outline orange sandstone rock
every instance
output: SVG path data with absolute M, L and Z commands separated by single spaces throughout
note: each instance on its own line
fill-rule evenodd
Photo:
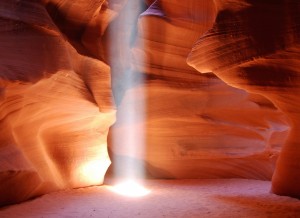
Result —
M 298 182 L 300 179 L 300 156 L 299 135 L 298 137 L 300 116 L 299 105 L 299 80 L 300 34 L 300 30 L 299 26 L 300 22 L 300 5 L 299 1 L 287 1 L 283 0 L 269 1 L 226 1 L 216 0 L 215 3 L 218 11 L 215 23 L 212 29 L 202 36 L 194 46 L 188 58 L 188 63 L 201 72 L 213 72 L 220 78 L 230 85 L 239 88 L 241 88 L 253 93 L 258 93 L 268 98 L 281 110 L 288 116 L 291 127 L 291 130 L 280 155 L 272 181 L 273 184 L 272 189 L 274 193 L 284 195 L 300 197 L 300 188 Z
M 110 85 L 110 67 L 99 60 L 81 55 L 73 48 L 48 14 L 43 4 L 36 1 L 1 1 L 0 8 L 0 85 L 0 205 L 15 203 L 52 191 L 62 189 L 102 184 L 105 173 L 110 163 L 107 151 L 107 137 L 108 129 L 115 119 L 115 108 Z
M 229 178 L 236 177 L 262 179 L 271 179 L 277 155 L 288 128 L 281 114 L 270 101 L 260 95 L 253 95 L 241 90 L 230 87 L 210 73 L 202 75 L 187 65 L 186 59 L 195 41 L 208 30 L 212 27 L 216 14 L 216 8 L 212 1 L 191 0 L 187 1 L 174 1 L 160 0 L 151 5 L 140 17 L 138 23 L 138 36 L 131 50 L 132 56 L 127 58 L 130 71 L 135 78 L 143 78 L 126 88 L 118 107 L 117 122 L 111 130 L 113 144 L 112 151 L 124 164 L 136 161 L 133 167 L 144 161 L 150 175 L 159 178 Z M 126 146 L 126 142 L 129 137 L 128 131 L 133 133 L 133 138 L 142 137 L 141 142 L 135 146 L 136 151 L 131 153 L 131 145 Z M 145 111 L 145 115 L 138 115 L 138 108 Z M 128 116 L 135 116 L 135 119 L 128 120 Z M 121 173 L 126 170 L 122 168 L 117 174 Z

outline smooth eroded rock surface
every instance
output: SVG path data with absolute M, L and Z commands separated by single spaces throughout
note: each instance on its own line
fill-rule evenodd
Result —
M 115 109 L 112 97 L 110 81 L 110 67 L 99 60 L 81 55 L 76 51 L 50 17 L 45 6 L 37 1 L 2 1 L 0 5 L 0 85 L 0 205 L 19 202 L 55 190 L 101 184 L 110 161 L 107 151 L 107 138 L 108 129 L 115 119 Z M 101 8 L 101 4 L 96 5 Z
M 242 90 L 230 87 L 212 74 L 201 74 L 186 64 L 186 59 L 195 41 L 208 30 L 212 27 L 216 14 L 215 4 L 211 1 L 190 0 L 186 1 L 174 1 L 160 0 L 151 5 L 138 19 L 138 31 L 135 42 L 131 48 L 131 58 L 126 58 L 131 64 L 129 70 L 136 82 L 124 90 L 123 97 L 118 107 L 117 121 L 112 130 L 112 152 L 118 156 L 123 167 L 128 162 L 136 162 L 133 167 L 138 164 L 145 164 L 149 174 L 157 178 L 229 178 L 236 177 L 262 179 L 271 179 L 278 153 L 288 130 L 288 125 L 283 116 L 270 101 L 259 95 L 250 94 Z M 139 144 L 132 146 L 129 137 L 140 140 Z M 124 172 L 122 167 L 117 174 Z M 145 112 L 140 116 L 138 110 Z M 132 137 L 128 132 L 133 132 Z
M 199 39 L 193 48 L 188 60 L 189 64 L 201 72 L 213 72 L 219 77 L 227 83 L 232 86 L 244 89 L 250 92 L 261 94 L 271 100 L 289 119 L 291 130 L 278 161 L 275 173 L 273 177 L 273 191 L 278 194 L 294 196 L 300 197 L 300 189 L 298 183 L 300 176 L 300 170 L 299 160 L 300 156 L 299 135 L 299 120 L 300 116 L 299 105 L 299 84 L 300 31 L 299 27 L 300 21 L 299 13 L 300 11 L 300 5 L 299 1 L 287 1 L 283 0 L 260 2 L 262 1 L 231 1 L 215 1 L 218 12 L 215 24 L 212 29 Z
M 300 191 L 298 184 L 300 178 L 299 116 L 299 43 L 300 39 L 299 26 L 300 3 L 295 0 L 260 1 L 256 0 L 147 0 L 143 1 L 129 0 L 3 0 L 0 6 L 0 205 L 20 202 L 51 191 L 101 184 L 111 159 L 113 163 L 111 171 L 115 176 L 148 176 L 158 178 L 243 178 L 268 180 L 272 178 L 274 193 L 299 197 Z

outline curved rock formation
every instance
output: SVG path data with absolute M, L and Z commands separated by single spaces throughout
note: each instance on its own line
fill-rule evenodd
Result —
M 288 128 L 280 112 L 265 98 L 258 95 L 249 94 L 244 91 L 230 87 L 211 74 L 201 74 L 187 65 L 186 58 L 190 51 L 194 42 L 212 26 L 215 18 L 215 7 L 213 1 L 195 0 L 182 1 L 160 0 L 150 6 L 139 18 L 137 39 L 131 50 L 132 57 L 126 59 L 134 78 L 138 78 L 135 83 L 125 89 L 117 113 L 117 123 L 112 127 L 113 142 L 112 151 L 120 160 L 122 166 L 126 166 L 126 162 L 135 162 L 134 167 L 144 161 L 150 175 L 159 178 L 230 178 L 235 177 L 265 179 L 270 179 L 272 175 L 276 158 Z M 129 137 L 128 131 L 133 132 L 133 137 L 138 138 L 145 133 L 144 137 L 133 153 L 130 145 L 126 146 L 126 142 Z M 145 116 L 137 116 L 129 121 L 128 117 L 137 113 L 138 106 L 147 112 Z M 124 172 L 123 167 L 117 174 Z M 123 42 L 127 40 L 122 37 Z
M 115 119 L 115 109 L 112 97 L 110 82 L 110 68 L 104 63 L 96 59 L 80 55 L 69 43 L 50 17 L 44 5 L 35 0 L 29 1 L 5 0 L 0 3 L 0 85 L 0 187 L 0 205 L 19 202 L 50 191 L 67 188 L 80 187 L 101 184 L 105 173 L 110 162 L 107 152 L 107 138 L 108 129 Z M 85 20 L 92 19 L 92 15 L 88 15 Z M 102 3 L 94 6 L 101 8 Z
M 276 170 L 272 180 L 273 185 L 272 188 L 273 192 L 279 194 L 300 197 L 300 187 L 298 183 L 300 179 L 300 145 L 298 133 L 300 121 L 299 100 L 299 86 L 300 80 L 299 76 L 300 56 L 300 5 L 299 1 L 293 0 L 259 1 L 251 0 L 245 1 L 215 0 L 215 2 L 218 12 L 213 28 L 200 38 L 193 48 L 188 60 L 189 64 L 201 72 L 213 72 L 219 77 L 227 83 L 232 86 L 244 89 L 250 92 L 261 94 L 269 99 L 281 110 L 288 116 L 291 126 L 291 130 L 283 148 L 277 164 Z
M 150 175 L 157 178 L 229 178 L 236 177 L 262 179 L 271 179 L 277 157 L 289 128 L 286 119 L 273 103 L 290 118 L 291 132 L 279 159 L 273 179 L 273 189 L 275 193 L 300 197 L 300 190 L 298 185 L 300 152 L 297 132 L 300 123 L 298 106 L 299 72 L 299 20 L 300 3 L 295 0 L 260 1 L 256 0 L 144 0 L 2 0 L 0 6 L 0 205 L 15 203 L 55 190 L 101 184 L 110 162 L 107 151 L 107 140 L 108 130 L 115 120 L 114 94 L 118 107 L 117 122 L 111 129 L 109 148 L 111 152 L 113 164 L 121 167 L 114 171 L 118 174 L 136 173 L 145 166 Z

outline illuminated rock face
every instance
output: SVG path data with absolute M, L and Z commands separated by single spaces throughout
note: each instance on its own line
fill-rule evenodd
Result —
M 278 153 L 287 133 L 288 127 L 282 115 L 269 100 L 259 95 L 250 94 L 242 90 L 230 87 L 212 74 L 201 74 L 186 64 L 186 59 L 195 41 L 208 30 L 212 27 L 216 14 L 215 4 L 211 1 L 192 0 L 184 1 L 172 1 L 162 0 L 156 2 L 140 16 L 138 23 L 138 36 L 131 50 L 132 58 L 128 60 L 133 75 L 142 75 L 144 83 L 140 82 L 126 88 L 118 108 L 117 121 L 112 130 L 113 142 L 112 150 L 114 154 L 118 155 L 121 162 L 132 161 L 128 157 L 139 160 L 144 161 L 149 174 L 157 178 L 229 178 L 236 177 L 260 179 L 271 179 Z M 136 138 L 145 133 L 144 143 L 147 149 L 143 152 L 131 152 L 126 146 L 126 141 L 129 137 L 128 131 L 134 132 Z M 134 104 L 138 106 L 144 102 L 145 116 L 137 116 L 135 120 L 128 121 L 127 117 L 136 112 L 132 110 Z M 136 146 L 144 146 L 140 144 Z
M 143 1 L 105 0 L 5 0 L 0 3 L 0 199 L 0 205 L 15 203 L 55 190 L 101 184 L 110 161 L 107 152 L 107 138 L 108 130 L 115 120 L 115 110 L 112 89 L 118 105 L 117 122 L 111 130 L 110 148 L 114 163 L 120 159 L 144 166 L 150 175 L 157 178 L 229 178 L 236 177 L 262 179 L 271 179 L 277 157 L 289 128 L 285 116 L 275 108 L 279 108 L 290 118 L 291 132 L 279 159 L 273 179 L 273 192 L 299 197 L 299 152 L 297 135 L 299 127 L 298 95 L 299 39 L 299 2 L 278 0 L 263 2 L 251 0 L 245 1 L 223 0 L 147 0 Z M 123 144 L 130 136 L 133 140 L 140 138 L 140 144 L 134 145 L 132 154 Z M 124 171 L 127 165 L 121 165 Z M 142 110 L 137 112 L 136 106 Z
M 200 38 L 193 48 L 188 60 L 189 64 L 201 72 L 213 72 L 219 77 L 227 83 L 232 86 L 244 89 L 250 92 L 257 93 L 267 97 L 281 110 L 286 114 L 289 119 L 291 126 L 291 130 L 280 155 L 272 181 L 273 184 L 272 189 L 274 193 L 293 196 L 300 197 L 300 188 L 299 184 L 300 176 L 300 148 L 299 133 L 300 125 L 299 94 L 300 74 L 299 70 L 300 64 L 300 5 L 299 1 L 287 1 L 283 0 L 269 1 L 256 1 L 252 0 L 246 1 L 221 1 L 217 0 L 215 1 L 218 12 L 215 24 L 205 35 Z
M 61 189 L 101 184 L 105 173 L 110 163 L 107 151 L 107 143 L 106 139 L 109 127 L 115 121 L 115 111 L 110 84 L 110 68 L 101 61 L 80 54 L 71 46 L 51 19 L 46 11 L 45 6 L 37 1 L 9 1 L 1 1 L 0 8 L 0 85 L 0 205 L 19 202 L 50 191 Z M 101 4 L 95 5 L 101 8 Z

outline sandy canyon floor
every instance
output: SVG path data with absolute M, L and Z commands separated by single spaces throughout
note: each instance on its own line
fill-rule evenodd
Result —
M 146 217 L 150 218 L 165 217 L 203 217 L 228 217 L 232 218 L 237 217 L 276 217 L 280 218 L 287 217 L 293 218 L 300 217 L 300 200 L 294 199 L 289 197 L 279 196 L 270 193 L 271 182 L 267 181 L 262 181 L 238 179 L 218 179 L 214 180 L 145 180 L 145 186 L 151 191 L 148 195 L 141 197 L 126 197 L 118 194 L 111 191 L 109 185 L 62 191 L 45 195 L 27 202 L 2 208 L 0 208 L 0 218 L 12 218 L 16 217 L 33 218 L 79 217 L 83 218 L 88 217 L 119 218 L 126 217 L 130 218 L 137 217 Z

